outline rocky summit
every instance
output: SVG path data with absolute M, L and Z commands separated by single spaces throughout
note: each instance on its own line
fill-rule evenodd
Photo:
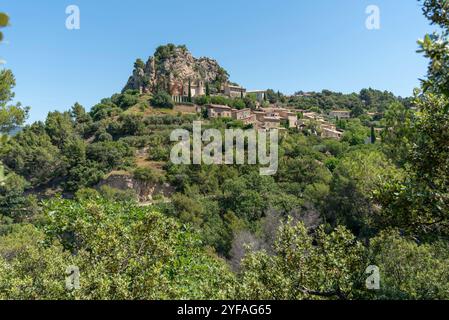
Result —
M 134 69 L 132 74 L 123 90 L 138 90 L 143 93 L 154 93 L 160 90 L 166 91 L 172 95 L 184 95 L 188 90 L 189 86 L 208 86 L 212 93 L 219 91 L 223 84 L 229 82 L 229 75 L 226 70 L 219 65 L 217 61 L 206 57 L 196 58 L 190 53 L 186 46 L 176 46 L 172 44 L 168 44 L 157 48 L 155 53 L 144 63 L 141 59 L 137 59 L 134 65 Z

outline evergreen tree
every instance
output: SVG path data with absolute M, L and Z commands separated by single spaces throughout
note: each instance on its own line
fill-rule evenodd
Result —
M 170 80 L 168 80 L 167 83 L 166 87 L 167 85 L 167 92 L 170 96 L 171 94 L 171 89 Z
M 206 84 L 206 96 L 210 96 L 210 89 L 208 81 Z
M 188 86 L 188 102 L 190 102 L 191 104 L 192 100 L 191 85 L 191 79 L 189 79 Z
M 4 168 L 1 161 L 0 162 L 0 186 L 4 185 L 5 181 L 6 181 L 6 177 L 4 172 Z
M 138 58 L 139 59 L 136 59 L 134 66 L 135 69 L 143 69 L 145 68 L 145 64 L 142 59 Z
M 374 144 L 375 144 L 376 140 L 375 129 L 374 131 L 374 126 L 371 126 L 371 143 Z
M 408 126 L 405 132 L 410 131 L 413 143 L 409 147 L 404 144 L 408 141 L 402 138 L 403 142 L 399 147 L 406 146 L 408 150 L 406 173 L 403 181 L 388 183 L 383 192 L 379 194 L 383 208 L 382 212 L 385 225 L 394 226 L 421 236 L 435 237 L 437 235 L 445 236 L 449 235 L 449 144 L 447 136 L 449 103 L 449 79 L 448 75 L 449 65 L 449 19 L 447 14 L 449 7 L 449 2 L 442 0 L 424 0 L 424 14 L 433 24 L 438 26 L 440 31 L 426 36 L 418 42 L 420 46 L 419 52 L 423 53 L 425 57 L 430 59 L 427 79 L 422 80 L 422 91 L 416 90 L 414 103 L 419 111 Z M 396 135 L 401 136 L 400 130 Z
M 9 16 L 4 13 L 0 13 L 0 29 L 5 27 L 8 26 L 9 22 Z M 3 41 L 3 34 L 0 30 L 0 42 Z M 0 63 L 1 65 L 1 60 Z
M 6 134 L 15 128 L 22 125 L 28 117 L 29 107 L 23 107 L 20 103 L 12 104 L 11 103 L 13 100 L 15 95 L 13 89 L 16 83 L 15 78 L 11 70 L 5 69 L 0 71 L 0 138 L 2 133 Z

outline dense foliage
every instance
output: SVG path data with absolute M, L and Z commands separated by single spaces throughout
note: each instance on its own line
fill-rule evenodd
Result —
M 14 137 L 1 137 L 0 154 L 0 299 L 449 299 L 449 175 L 449 97 L 447 71 L 449 66 L 447 2 L 440 0 L 424 0 L 424 15 L 443 30 L 419 41 L 421 50 L 430 60 L 428 76 L 413 98 L 399 98 L 388 92 L 366 89 L 359 93 L 341 94 L 325 90 L 320 93 L 298 93 L 291 97 L 268 89 L 265 101 L 257 102 L 254 96 L 233 99 L 209 94 L 195 99 L 196 105 L 223 104 L 239 109 L 274 104 L 297 108 L 300 116 L 303 109 L 325 114 L 331 110 L 344 109 L 352 111 L 351 119 L 334 121 L 337 127 L 346 131 L 341 140 L 325 139 L 316 134 L 319 128 L 312 122 L 308 131 L 289 129 L 280 135 L 279 168 L 275 176 L 260 176 L 257 165 L 175 165 L 169 161 L 171 130 L 178 128 L 192 130 L 192 121 L 204 118 L 202 114 L 177 112 L 170 96 L 162 91 L 150 97 L 130 89 L 105 99 L 87 111 L 78 102 L 67 112 L 50 112 L 45 121 L 27 125 Z M 25 121 L 27 108 L 9 105 L 13 96 L 14 78 L 10 70 L 0 72 L 0 131 L 6 132 Z M 379 290 L 366 290 L 366 267 L 376 265 L 380 271 L 381 286 Z M 206 128 L 244 128 L 243 123 L 226 119 L 204 119 Z M 67 290 L 65 282 L 70 265 L 80 270 L 80 289 Z M 141 190 L 170 190 L 168 197 L 162 192 L 142 201 Z M 170 45 L 158 48 L 155 59 L 162 59 L 176 48 Z M 105 182 L 111 177 L 120 177 L 128 187 L 119 189 Z M 377 140 L 374 127 L 382 129 Z M 135 64 L 143 68 L 142 60 Z
M 394 96 L 391 92 L 375 90 L 370 88 L 368 89 L 363 89 L 358 93 L 347 94 L 337 93 L 328 90 L 324 90 L 318 93 L 314 92 L 308 93 L 298 92 L 292 97 L 288 98 L 288 104 L 298 107 L 300 109 L 323 110 L 327 111 L 332 110 L 349 110 L 352 112 L 352 116 L 358 117 L 368 112 L 371 112 L 380 114 L 384 113 L 391 104 L 395 102 L 400 102 L 409 107 L 410 102 L 409 99 Z

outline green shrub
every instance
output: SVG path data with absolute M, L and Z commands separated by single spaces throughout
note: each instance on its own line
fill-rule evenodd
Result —
M 138 168 L 134 170 L 133 175 L 135 179 L 143 182 L 158 183 L 162 183 L 163 181 L 163 176 L 158 172 L 151 168 L 147 168 L 141 167 L 143 168 Z
M 117 202 L 136 202 L 137 200 L 137 196 L 134 190 L 130 189 L 126 190 L 123 190 L 115 188 L 110 187 L 106 185 L 104 185 L 100 187 L 99 192 L 102 197 L 107 200 Z
M 175 106 L 171 97 L 167 92 L 163 91 L 160 91 L 154 95 L 150 100 L 150 102 L 153 107 L 162 108 L 169 108 L 171 109 Z
M 222 105 L 226 105 L 231 106 L 232 104 L 232 100 L 223 96 L 212 96 L 211 99 L 210 98 L 212 104 Z
M 197 105 L 205 105 L 211 103 L 211 97 L 209 96 L 198 96 L 197 98 L 196 96 L 194 100 Z

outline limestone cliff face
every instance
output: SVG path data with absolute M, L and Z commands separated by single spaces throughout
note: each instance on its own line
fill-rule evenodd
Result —
M 169 45 L 158 47 L 153 57 L 152 55 L 145 64 L 142 60 L 137 60 L 134 66 L 133 73 L 123 91 L 130 89 L 145 92 L 155 93 L 159 90 L 164 90 L 173 95 L 184 95 L 188 92 L 189 82 L 191 87 L 197 88 L 204 87 L 208 84 L 212 93 L 219 88 L 221 84 L 228 82 L 229 76 L 227 72 L 214 60 L 206 57 L 198 58 L 193 57 L 185 46 L 177 46 L 170 44 Z
M 138 198 L 139 202 L 144 203 L 153 203 L 154 197 L 158 196 L 160 197 L 169 198 L 176 190 L 168 184 L 164 183 L 164 184 L 145 182 L 134 179 L 131 174 L 113 174 L 104 180 L 100 182 L 97 186 L 98 188 L 105 185 L 115 189 L 124 190 L 122 191 L 130 190 L 134 191 Z

